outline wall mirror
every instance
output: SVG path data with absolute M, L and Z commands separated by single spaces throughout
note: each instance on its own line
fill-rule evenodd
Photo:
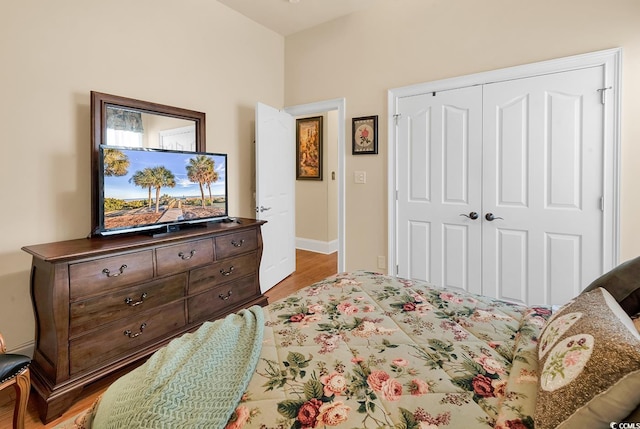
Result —
M 205 152 L 205 113 L 166 105 L 97 92 L 91 91 L 91 141 L 92 147 L 91 154 L 92 176 L 92 232 L 98 227 L 96 210 L 98 188 L 99 148 L 101 144 L 130 147 L 141 147 L 188 151 Z

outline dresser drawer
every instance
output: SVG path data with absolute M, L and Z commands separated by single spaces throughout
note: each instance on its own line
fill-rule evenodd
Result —
M 212 239 L 204 239 L 163 247 L 156 248 L 157 275 L 162 276 L 185 271 L 193 267 L 210 263 L 213 261 L 213 244 Z
M 255 230 L 241 232 L 215 237 L 215 249 L 216 259 L 219 260 L 228 257 L 233 256 L 252 251 L 257 249 L 257 234 Z
M 72 375 L 96 366 L 101 366 L 119 356 L 126 356 L 135 352 L 147 343 L 164 336 L 177 330 L 185 325 L 184 302 L 180 301 L 166 306 L 144 312 L 139 315 L 130 317 L 106 326 L 99 330 L 70 341 L 70 371 Z
M 72 303 L 70 307 L 70 336 L 76 336 L 88 330 L 126 317 L 133 316 L 184 297 L 187 281 L 187 273 L 182 274 L 122 289 L 107 295 L 103 295 L 85 300 Z
M 190 275 L 188 291 L 189 294 L 199 293 L 216 286 L 252 274 L 256 273 L 257 264 L 256 260 L 257 256 L 256 251 L 248 254 L 215 262 L 211 265 L 204 267 L 195 269 L 191 271 Z
M 71 300 L 81 297 L 99 294 L 120 287 L 153 279 L 153 250 L 143 251 L 98 259 L 69 265 L 69 278 L 70 296 Z
M 252 275 L 238 280 L 238 281 L 221 285 L 201 294 L 188 298 L 188 305 L 189 323 L 210 319 L 214 314 L 222 312 L 237 304 L 241 303 L 259 295 L 259 289 L 256 276 Z

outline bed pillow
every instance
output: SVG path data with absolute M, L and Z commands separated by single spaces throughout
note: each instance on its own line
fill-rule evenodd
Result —
M 632 316 L 640 312 L 640 256 L 621 264 L 597 279 L 586 288 L 583 293 L 591 291 L 600 287 L 605 288 L 616 300 L 628 315 Z
M 631 319 L 612 296 L 603 287 L 582 294 L 560 309 L 549 321 L 542 332 L 538 346 L 539 372 L 538 393 L 535 416 L 535 429 L 585 427 L 608 427 L 612 421 L 623 421 L 640 403 L 640 336 Z

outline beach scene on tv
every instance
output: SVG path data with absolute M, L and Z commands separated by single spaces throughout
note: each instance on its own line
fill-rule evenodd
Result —
M 110 230 L 226 216 L 226 156 L 221 154 L 211 154 L 102 147 L 104 230 Z

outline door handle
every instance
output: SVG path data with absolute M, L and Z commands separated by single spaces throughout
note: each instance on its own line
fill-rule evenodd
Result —
M 256 208 L 256 212 L 262 212 L 267 211 L 271 209 L 271 207 L 265 207 L 261 205 L 258 209 L 258 207 Z
M 486 213 L 485 218 L 488 221 L 493 221 L 498 219 L 502 219 L 501 220 L 504 218 L 495 216 L 491 213 Z
M 458 216 L 463 216 L 468 218 L 474 220 L 478 219 L 479 216 L 477 212 L 476 212 L 473 211 L 468 214 L 461 214 Z

